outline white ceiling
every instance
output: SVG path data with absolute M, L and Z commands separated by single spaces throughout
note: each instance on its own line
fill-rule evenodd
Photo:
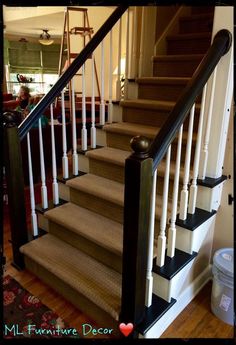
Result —
M 15 8 L 8 7 L 4 7 L 4 23 L 6 26 L 4 33 L 6 36 L 11 35 L 15 35 L 23 37 L 38 37 L 42 33 L 42 29 L 48 29 L 51 36 L 55 38 L 57 37 L 61 37 L 63 29 L 64 7 L 58 8 L 57 6 L 54 10 L 53 6 L 51 12 L 56 11 L 58 12 L 54 13 L 47 13 L 51 10 L 42 8 L 31 8 L 13 7 Z

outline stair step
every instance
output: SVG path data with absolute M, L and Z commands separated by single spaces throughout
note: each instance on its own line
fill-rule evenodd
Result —
M 20 250 L 25 256 L 26 267 L 49 285 L 68 299 L 81 310 L 86 313 L 96 311 L 100 311 L 100 317 L 107 315 L 106 319 L 112 318 L 118 321 L 119 317 L 121 298 L 121 275 L 117 272 L 98 262 L 89 256 L 54 236 L 50 234 L 48 234 L 22 246 Z M 95 315 L 90 315 L 92 319 L 96 318 L 96 312 Z
M 175 275 L 181 271 L 183 267 L 184 267 L 198 255 L 195 251 L 193 254 L 189 254 L 177 249 L 175 249 L 175 256 L 172 258 L 168 257 L 166 251 L 165 262 L 164 266 L 160 267 L 155 264 L 153 266 L 153 272 L 163 277 L 168 280 L 171 280 Z
M 180 34 L 167 36 L 167 54 L 202 54 L 206 53 L 206 52 L 210 45 L 211 41 L 211 35 L 210 31 L 205 33 L 196 33 Z
M 170 302 L 170 303 L 159 297 L 154 294 L 152 296 L 152 304 L 149 308 L 145 307 L 145 312 L 144 321 L 141 322 L 141 324 L 137 325 L 138 331 L 143 335 L 145 335 L 151 328 L 176 302 L 176 300 L 172 298 Z
M 62 226 L 75 233 L 95 243 L 99 246 L 111 251 L 116 254 L 121 256 L 122 252 L 122 247 L 123 231 L 122 226 L 118 223 L 102 216 L 87 209 L 82 208 L 69 202 L 61 206 L 53 209 L 45 213 L 45 216 L 51 221 Z
M 120 104 L 122 106 L 123 114 L 122 118 L 124 122 L 140 124 L 144 126 L 154 126 L 161 127 L 164 123 L 166 121 L 167 117 L 173 108 L 176 102 L 170 101 L 164 101 L 145 99 L 138 99 L 132 100 L 121 101 Z M 200 105 L 196 103 L 196 114 L 199 114 Z M 188 125 L 188 121 L 185 122 L 184 129 Z M 197 126 L 197 121 L 196 124 Z
M 175 257 L 171 258 L 167 256 L 167 250 L 165 257 L 165 264 L 161 267 L 156 265 L 155 258 L 153 261 L 153 273 L 154 281 L 153 292 L 160 297 L 164 299 L 168 302 L 170 302 L 172 298 L 177 298 L 179 295 L 182 288 L 185 283 L 186 278 L 191 268 L 194 264 L 194 260 L 198 254 L 195 252 L 189 254 L 181 250 L 175 249 Z
M 213 15 L 214 11 L 214 6 L 192 6 L 191 10 L 192 14 L 199 14 L 212 13 Z
M 175 55 L 157 55 L 152 58 L 153 62 L 153 76 L 162 77 L 191 77 L 203 58 L 204 54 Z
M 114 220 L 120 223 L 123 223 L 124 190 L 124 184 L 99 176 L 90 173 L 85 175 L 78 178 L 68 181 L 67 185 L 70 187 L 71 202 L 88 209 L 92 211 Z M 162 197 L 159 194 L 156 199 L 156 211 L 155 209 L 156 220 L 159 220 L 161 216 Z M 171 211 L 171 205 L 169 202 L 168 209 L 169 215 Z
M 205 13 L 201 14 L 196 14 L 188 16 L 184 16 L 180 18 L 179 23 L 179 31 L 181 34 L 184 33 L 192 33 L 209 32 L 212 30 L 213 20 L 213 13 Z
M 190 79 L 186 77 L 185 78 L 177 77 L 150 77 L 146 78 L 139 78 L 135 80 L 138 84 L 138 98 L 145 99 L 149 99 L 163 101 L 176 101 L 180 95 L 183 91 Z
M 123 122 L 119 123 L 113 124 L 108 124 L 103 127 L 106 132 L 107 136 L 107 146 L 110 147 L 120 149 L 120 150 L 131 151 L 130 140 L 135 136 L 140 135 L 145 136 L 150 139 L 153 140 L 157 134 L 159 132 L 160 128 L 152 126 L 142 125 L 136 123 Z M 173 140 L 172 149 L 172 156 L 173 160 L 176 156 L 177 144 L 177 138 Z M 184 145 L 187 140 L 187 133 L 188 132 L 184 131 L 182 140 Z M 187 146 L 183 145 L 181 159 L 184 160 L 186 147 Z M 193 147 L 195 144 L 197 135 L 194 131 L 193 136 Z M 188 123 L 188 119 L 187 119 L 184 127 L 187 127 Z

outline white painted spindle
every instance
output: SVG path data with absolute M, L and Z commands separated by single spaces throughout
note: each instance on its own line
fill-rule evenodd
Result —
M 96 148 L 96 135 L 95 118 L 95 76 L 94 59 L 94 54 L 92 54 L 92 60 L 91 58 L 92 68 L 92 88 L 91 105 L 91 127 L 90 131 L 91 141 L 91 148 Z
M 175 171 L 174 183 L 173 188 L 172 200 L 171 221 L 170 226 L 168 230 L 168 238 L 167 255 L 172 258 L 175 254 L 176 231 L 176 223 L 175 225 L 176 220 L 177 210 L 178 200 L 179 180 L 180 171 L 181 159 L 182 136 L 183 128 L 183 124 L 180 128 L 179 132 L 178 141 L 176 160 Z
M 201 105 L 200 115 L 199 120 L 197 136 L 197 140 L 196 144 L 194 160 L 193 171 L 192 181 L 189 193 L 189 200 L 188 213 L 193 214 L 195 213 L 198 186 L 197 188 L 197 180 L 199 168 L 200 155 L 202 136 L 203 124 L 203 120 L 205 108 L 205 102 L 206 96 L 207 84 L 206 84 L 203 90 Z
M 51 136 L 52 154 L 52 174 L 53 180 L 52 184 L 53 200 L 53 204 L 55 205 L 59 204 L 59 195 L 57 178 L 57 174 L 56 155 L 55 142 L 54 125 L 53 108 L 53 104 L 50 105 L 51 124 Z
M 152 194 L 151 199 L 150 216 L 148 240 L 148 257 L 147 264 L 146 285 L 146 307 L 147 307 L 151 306 L 152 302 L 153 282 L 152 267 L 153 269 L 153 259 L 154 239 L 155 219 L 155 214 L 156 194 L 156 188 L 157 174 L 157 170 L 156 170 L 153 176 Z
M 31 211 L 31 220 L 33 236 L 37 236 L 38 235 L 38 231 L 37 218 L 35 211 L 35 198 L 34 189 L 33 174 L 32 167 L 31 150 L 30 139 L 30 135 L 31 134 L 27 133 L 27 142 L 28 160 L 29 178 L 30 195 Z
M 118 50 L 118 66 L 117 78 L 116 85 L 116 99 L 118 102 L 121 98 L 121 57 L 122 39 L 122 16 L 119 21 L 119 33 Z
M 104 125 L 105 123 L 105 110 L 104 93 L 104 41 L 102 41 L 101 44 L 101 92 L 100 109 L 100 125 Z
M 109 74 L 109 96 L 108 113 L 108 123 L 112 123 L 113 117 L 113 111 L 112 96 L 112 92 L 113 74 L 113 61 L 112 57 L 113 51 L 112 34 L 112 29 L 110 32 L 110 57 Z
M 78 160 L 77 147 L 77 143 L 76 124 L 76 118 L 75 99 L 75 92 L 74 83 L 74 79 L 73 77 L 71 81 L 72 93 L 72 136 L 73 148 L 72 161 L 73 171 L 73 175 L 76 176 L 78 175 Z
M 165 259 L 166 241 L 166 237 L 165 233 L 167 220 L 168 198 L 169 180 L 170 161 L 171 153 L 171 145 L 170 145 L 167 152 L 166 159 L 166 167 L 164 179 L 163 193 L 162 212 L 160 223 L 160 232 L 158 237 L 157 252 L 157 258 L 156 262 L 159 267 L 163 267 Z
M 188 197 L 188 186 L 190 170 L 191 152 L 192 142 L 193 126 L 194 120 L 195 104 L 194 104 L 191 110 L 190 114 L 188 130 L 188 134 L 187 141 L 186 150 L 185 161 L 184 170 L 183 187 L 181 192 L 180 203 L 180 211 L 179 218 L 184 221 L 187 217 Z
M 67 146 L 66 127 L 65 110 L 64 93 L 64 89 L 61 93 L 61 100 L 62 118 L 62 133 L 63 151 L 62 163 L 63 173 L 63 178 L 66 179 L 69 177 L 68 157 L 67 154 Z
M 43 139 L 42 132 L 42 128 L 41 117 L 38 122 L 39 126 L 39 142 L 40 156 L 40 160 L 41 178 L 41 184 L 42 182 L 41 189 L 41 197 L 42 207 L 43 209 L 47 209 L 48 207 L 47 186 L 46 185 L 45 166 L 44 156 Z
M 127 24 L 126 41 L 126 57 L 125 74 L 124 92 L 124 99 L 127 99 L 128 97 L 128 83 L 129 65 L 129 22 L 130 24 L 129 17 L 129 8 L 127 11 Z
M 210 136 L 211 125 L 213 109 L 214 96 L 215 90 L 215 84 L 217 71 L 217 67 L 216 67 L 213 73 L 212 80 L 211 93 L 210 102 L 207 119 L 206 128 L 204 138 L 204 142 L 202 152 L 202 162 L 199 173 L 199 178 L 201 179 L 205 179 L 206 175 L 206 171 L 208 158 L 208 148 Z
M 82 121 L 81 138 L 81 142 L 82 150 L 85 151 L 87 150 L 87 136 L 86 119 L 86 98 L 85 94 L 86 90 L 85 79 L 85 64 L 83 64 L 82 69 Z

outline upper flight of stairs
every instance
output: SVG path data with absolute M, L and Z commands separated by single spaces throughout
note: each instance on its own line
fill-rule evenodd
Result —
M 117 328 L 121 301 L 123 218 L 124 192 L 124 168 L 125 160 L 130 154 L 130 139 L 136 135 L 144 135 L 153 139 L 203 57 L 210 44 L 213 13 L 211 8 L 203 8 L 192 8 L 192 16 L 180 18 L 180 30 L 178 34 L 167 37 L 167 55 L 153 56 L 153 77 L 136 79 L 139 88 L 138 99 L 126 100 L 119 103 L 123 110 L 123 122 L 105 125 L 103 129 L 106 133 L 107 147 L 89 151 L 85 155 L 89 162 L 89 173 L 66 181 L 66 187 L 69 191 L 69 202 L 43 213 L 47 220 L 49 233 L 20 247 L 25 257 L 26 268 L 30 270 L 100 324 Z M 174 291 L 177 281 L 180 289 L 198 253 L 184 246 L 176 251 L 176 256 L 161 269 L 154 264 L 154 290 L 153 305 L 146 310 L 146 318 L 139 328 L 139 332 L 144 334 L 175 304 L 178 297 Z M 158 177 L 156 211 L 155 236 L 158 237 L 164 172 L 165 166 L 163 161 L 158 168 Z M 207 213 L 199 224 L 195 219 L 195 229 L 200 230 L 204 240 L 207 235 L 201 227 L 202 223 L 214 218 L 214 214 Z M 197 102 L 193 141 L 194 149 L 200 104 Z M 185 236 L 193 240 L 193 231 L 184 228 L 179 236 Z M 175 170 L 173 162 L 170 171 L 171 180 L 170 189 L 172 189 Z M 186 143 L 187 135 L 187 122 L 185 123 L 182 142 Z M 172 148 L 174 158 L 176 150 L 176 140 Z M 169 200 L 168 212 L 170 216 L 171 199 Z M 183 177 L 183 165 L 180 174 L 181 182 Z M 185 149 L 183 148 L 182 158 L 184 162 Z

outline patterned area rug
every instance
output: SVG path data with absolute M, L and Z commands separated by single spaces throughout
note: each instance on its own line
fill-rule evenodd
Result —
M 67 337 L 79 338 L 79 335 L 76 329 L 67 327 L 69 326 L 54 312 L 44 305 L 41 301 L 26 290 L 14 279 L 9 274 L 3 278 L 3 298 L 4 308 L 3 312 L 4 322 L 4 328 L 3 332 L 4 338 L 47 338 L 58 338 Z

